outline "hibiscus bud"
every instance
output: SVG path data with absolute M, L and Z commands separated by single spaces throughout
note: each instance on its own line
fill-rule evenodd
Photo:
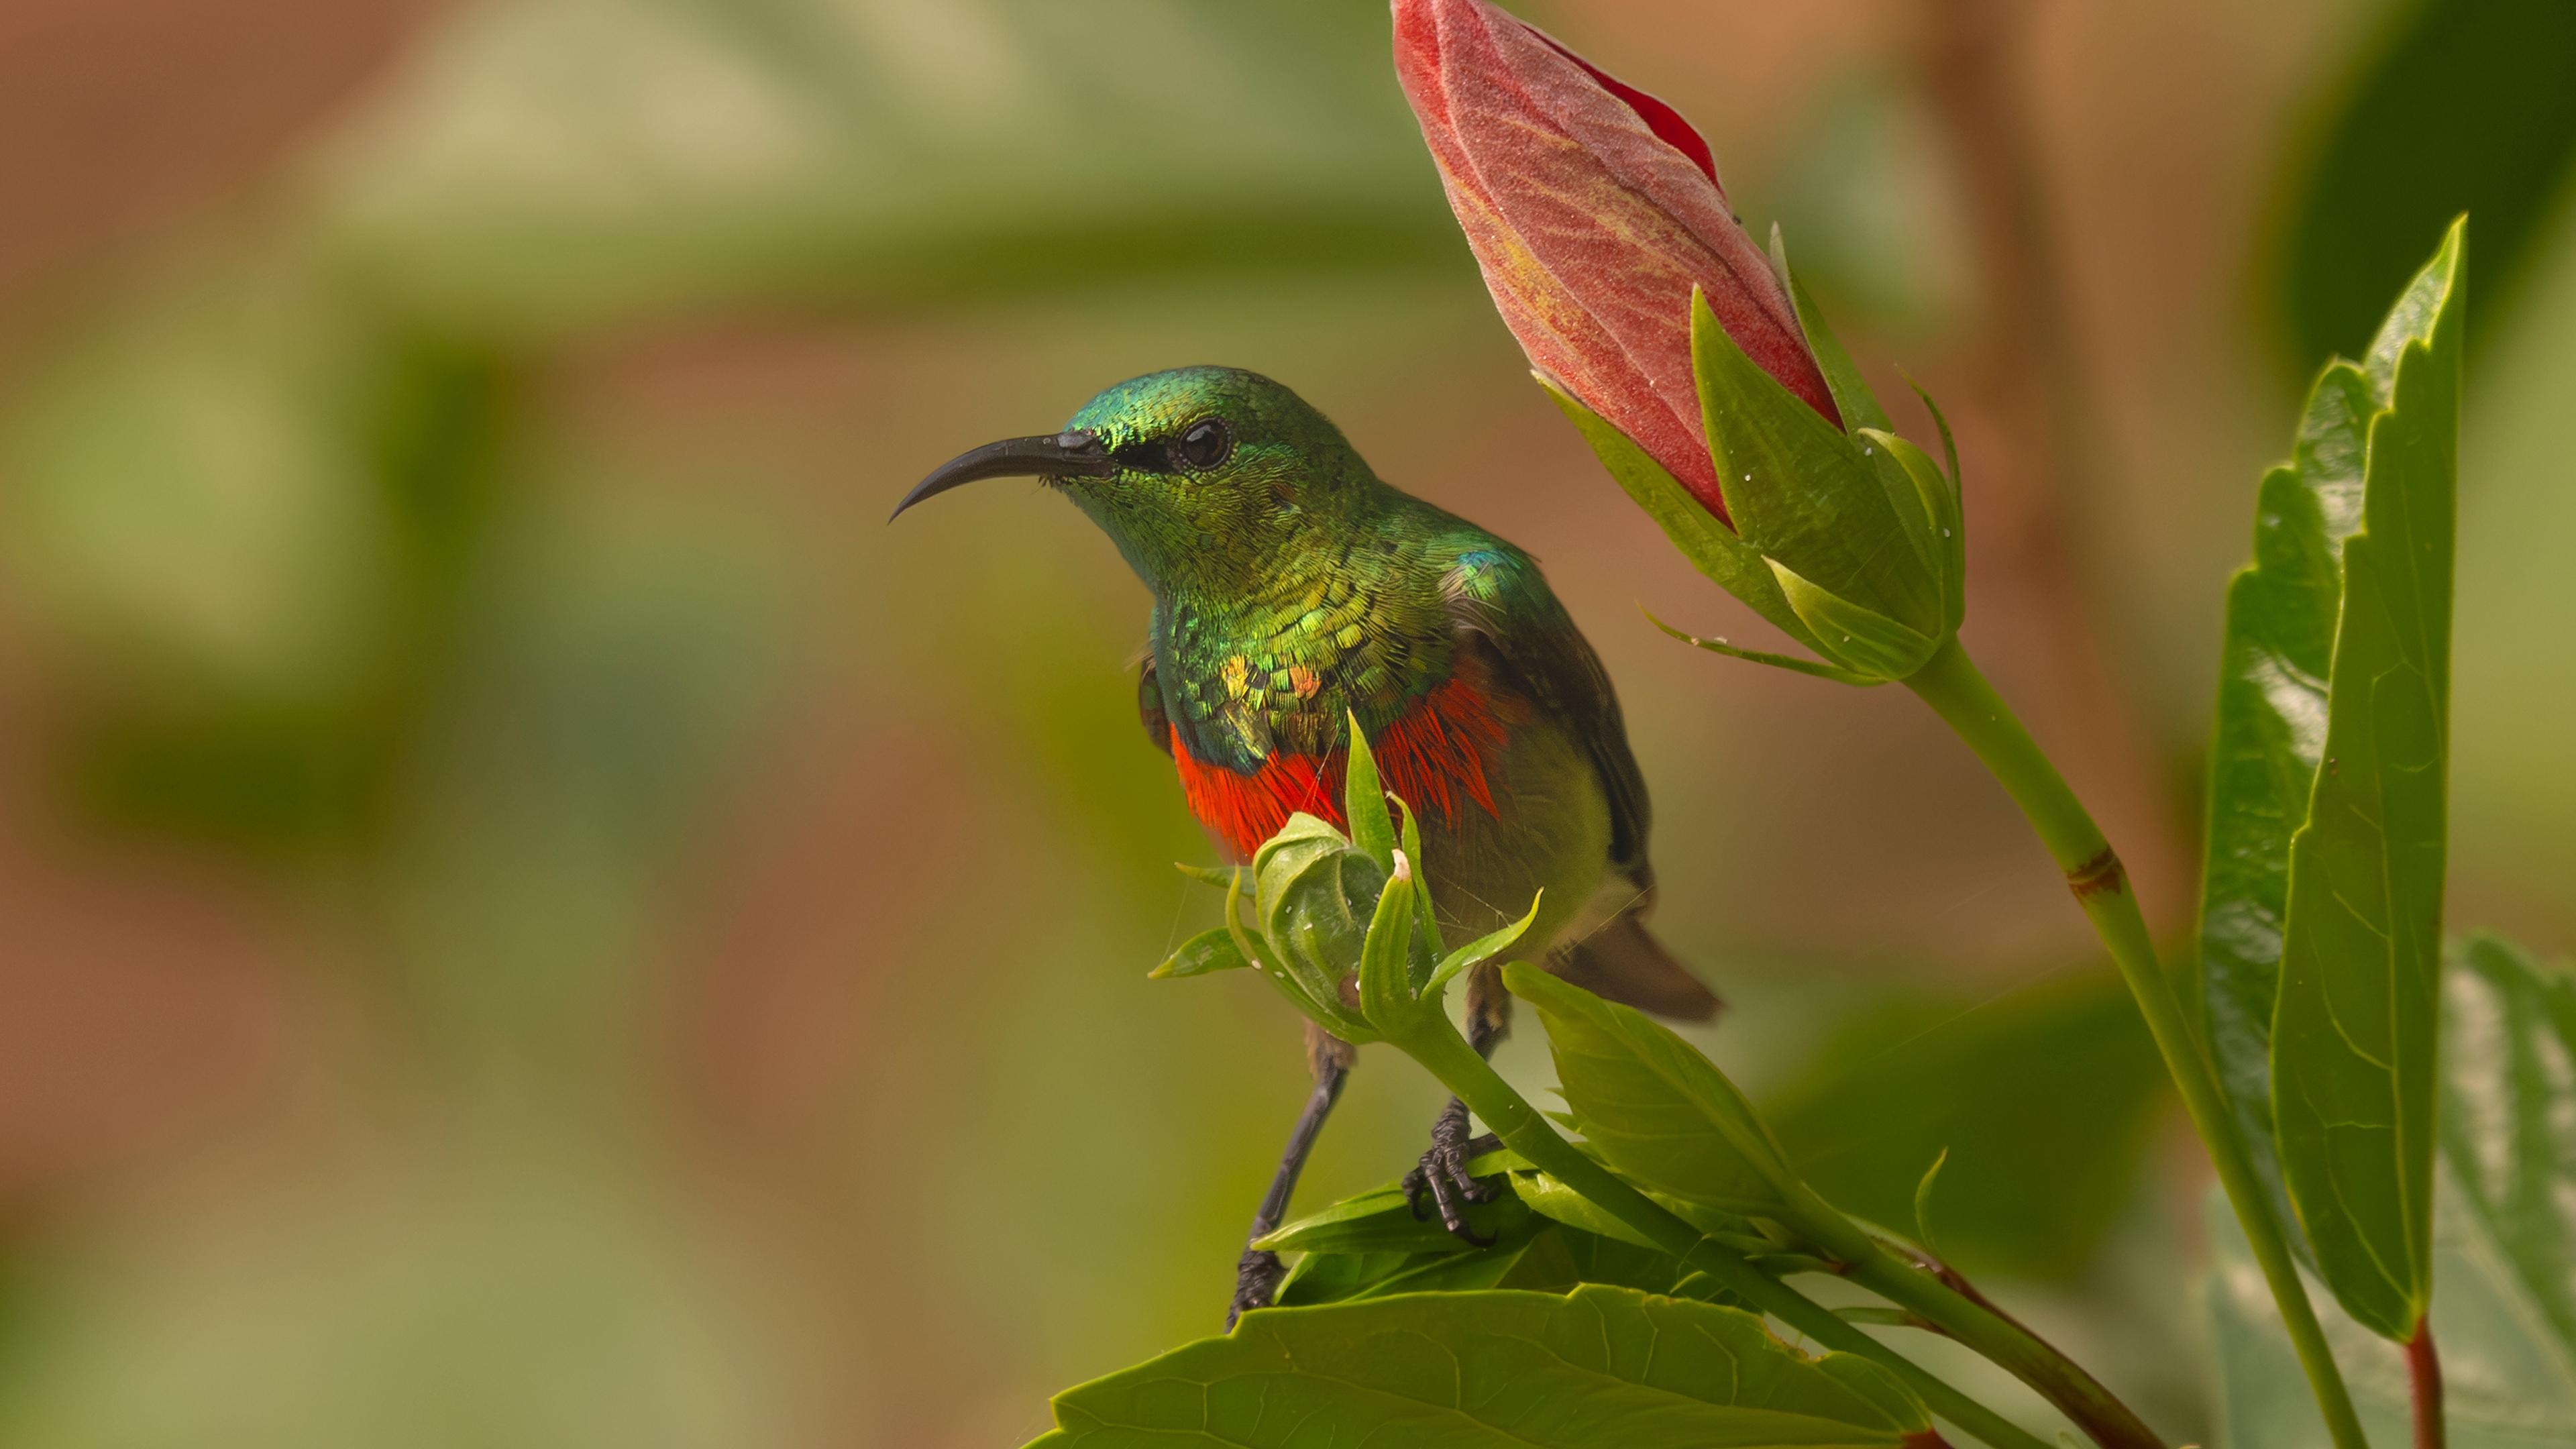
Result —
M 1542 377 L 1629 437 L 1722 521 L 1730 516 L 1705 434 L 1693 370 L 1691 298 L 1699 287 L 1728 337 L 1762 370 L 1839 429 L 1843 421 L 1781 279 L 1732 214 L 1707 144 L 1672 107 L 1607 75 L 1486 0 L 1393 0 L 1397 71 L 1498 309 Z

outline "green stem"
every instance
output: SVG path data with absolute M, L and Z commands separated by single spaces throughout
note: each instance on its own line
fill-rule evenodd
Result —
M 2089 1373 L 2014 1319 L 1897 1256 L 1855 1229 L 1861 1240 L 1855 1255 L 1833 1246 L 1846 1263 L 1845 1276 L 1881 1295 L 1973 1350 L 2037 1390 L 2104 1449 L 2162 1449 L 2163 1441 L 2140 1418 Z
M 2222 1098 L 2217 1076 L 2164 972 L 2120 860 L 2073 791 L 1953 637 L 1907 684 L 1963 739 L 2018 804 L 2066 876 L 2071 888 L 2133 993 L 2270 1286 L 2337 1449 L 2369 1449 L 2348 1393 L 2296 1268 L 2284 1232 Z
M 1967 1396 L 1832 1312 L 1758 1270 L 1573 1147 L 1459 1036 L 1444 1014 L 1433 1012 L 1420 1027 L 1388 1038 L 1427 1068 L 1512 1149 L 1673 1256 L 1706 1273 L 1731 1292 L 1829 1348 L 1864 1357 L 1896 1374 L 1934 1411 L 1998 1449 L 2047 1449 L 2044 1441 Z

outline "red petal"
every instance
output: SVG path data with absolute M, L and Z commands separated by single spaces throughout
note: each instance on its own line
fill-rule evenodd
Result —
M 1713 182 L 1719 181 L 1712 148 L 1677 110 L 1653 95 L 1622 82 L 1535 27 L 1520 22 L 1529 33 L 1580 68 L 1620 100 L 1627 104 L 1657 137 L 1684 153 Z

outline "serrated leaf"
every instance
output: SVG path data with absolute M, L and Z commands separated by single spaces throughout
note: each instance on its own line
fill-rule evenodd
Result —
M 2331 670 L 2325 755 L 2304 824 L 2292 839 L 2280 991 L 2272 1039 L 2274 1119 L 2285 1180 L 2328 1286 L 2353 1317 L 2392 1339 L 2411 1336 L 2430 1301 L 2436 1051 L 2445 857 L 2450 624 L 2465 223 L 2460 223 L 2406 293 L 2365 365 L 2389 405 L 2370 422 L 2363 527 L 2345 542 L 2344 597 Z
M 1811 1359 L 1770 1336 L 1761 1319 L 1738 1309 L 1589 1285 L 1564 1296 L 1512 1291 L 1403 1295 L 1374 1301 L 1254 1311 L 1227 1338 L 1203 1340 L 1056 1397 L 1057 1431 L 1036 1442 L 1052 1449 L 1382 1442 L 1418 1449 L 1578 1449 L 1646 1444 L 1888 1446 L 1938 1443 L 1921 1405 L 1884 1369 L 1841 1354 Z
M 2232 1113 L 2284 1224 L 2295 1224 L 2273 1141 L 2271 1031 L 2278 993 L 2291 838 L 2305 818 L 2327 734 L 2327 681 L 2342 598 L 2342 545 L 2360 526 L 2367 425 L 2375 409 L 2362 369 L 2340 359 L 2324 368 L 2311 391 L 2291 463 L 2269 471 L 2259 490 L 2253 562 L 2230 582 L 2211 767 L 2200 928 L 2201 1002 L 2215 1064 Z M 2292 1233 L 2293 1247 L 2312 1263 L 2304 1235 Z
M 1196 976 L 1224 970 L 1248 968 L 1250 964 L 1236 943 L 1234 927 L 1217 927 L 1190 938 L 1168 958 L 1148 973 L 1149 977 L 1158 979 Z
M 1784 1154 L 1738 1090 L 1695 1048 L 1650 1018 L 1520 963 L 1504 967 L 1506 986 L 1537 1009 L 1546 1027 L 1562 1090 L 1584 1122 L 1587 1146 L 1636 1185 L 1744 1217 L 1794 1218 L 1795 1180 Z

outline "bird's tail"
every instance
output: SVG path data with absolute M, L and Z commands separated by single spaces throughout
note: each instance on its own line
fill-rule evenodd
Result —
M 1724 1003 L 1648 933 L 1640 910 L 1620 912 L 1602 926 L 1552 950 L 1547 964 L 1552 973 L 1600 996 L 1660 1016 L 1688 1021 L 1706 1021 L 1717 1015 Z

